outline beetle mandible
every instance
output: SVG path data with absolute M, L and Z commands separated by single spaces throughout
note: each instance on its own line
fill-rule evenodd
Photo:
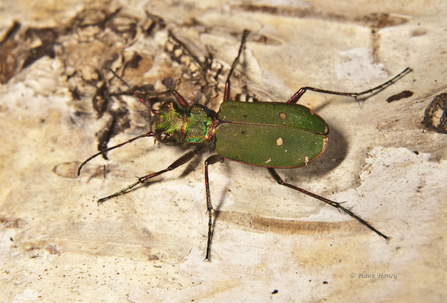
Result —
M 244 30 L 240 47 L 226 80 L 223 101 L 218 112 L 197 104 L 190 106 L 176 90 L 171 90 L 149 93 L 148 98 L 164 95 L 172 95 L 176 101 L 165 101 L 158 110 L 153 108 L 143 98 L 112 70 L 113 74 L 131 90 L 155 117 L 154 125 L 155 129 L 93 155 L 82 163 L 78 170 L 78 176 L 83 166 L 93 158 L 141 138 L 154 137 L 161 143 L 175 143 L 181 145 L 189 145 L 193 148 L 165 169 L 139 178 L 136 182 L 118 192 L 98 200 L 98 205 L 109 199 L 123 194 L 137 185 L 164 173 L 175 169 L 191 160 L 202 149 L 206 147 L 214 149 L 218 153 L 205 159 L 205 177 L 206 199 L 208 215 L 208 235 L 205 260 L 210 260 L 210 253 L 213 219 L 212 212 L 214 211 L 211 201 L 208 173 L 208 166 L 226 159 L 256 166 L 265 167 L 278 184 L 303 193 L 328 204 L 346 213 L 382 237 L 388 242 L 389 238 L 367 222 L 339 203 L 325 198 L 283 181 L 275 168 L 296 168 L 306 165 L 321 155 L 327 146 L 329 128 L 325 121 L 311 109 L 296 103 L 307 90 L 320 93 L 352 97 L 356 99 L 360 96 L 384 89 L 413 70 L 407 68 L 390 80 L 371 89 L 358 93 L 339 92 L 310 87 L 301 87 L 286 103 L 274 102 L 264 102 L 248 103 L 229 100 L 230 94 L 230 79 L 239 60 L 249 31 Z

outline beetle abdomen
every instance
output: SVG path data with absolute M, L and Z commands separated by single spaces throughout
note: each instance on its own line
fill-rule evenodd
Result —
M 259 102 L 253 103 L 230 101 L 222 102 L 217 118 L 222 123 L 243 123 L 269 125 L 285 126 L 326 135 L 330 132 L 324 120 L 317 114 L 309 108 L 299 104 L 294 104 L 271 102 Z
M 305 165 L 315 159 L 325 150 L 327 142 L 328 127 L 323 119 L 310 109 L 304 106 L 295 104 L 263 102 L 259 103 L 249 103 L 228 101 L 223 103 L 217 117 L 221 124 L 214 130 L 216 152 L 225 158 L 253 165 L 274 168 L 291 168 Z
M 326 147 L 327 141 L 327 136 L 288 127 L 252 124 L 225 123 L 218 126 L 215 131 L 215 140 L 216 152 L 222 156 L 229 159 L 253 165 L 266 167 L 279 168 L 291 168 L 305 165 L 320 155 Z

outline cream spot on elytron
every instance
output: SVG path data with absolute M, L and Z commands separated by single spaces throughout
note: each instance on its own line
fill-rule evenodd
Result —
M 270 156 L 267 160 L 268 161 L 263 162 L 266 164 L 271 162 L 272 160 Z
M 283 140 L 280 136 L 276 141 L 276 145 L 278 146 L 282 146 L 283 144 Z
M 287 114 L 283 112 L 280 112 L 279 114 L 279 118 L 284 119 L 288 118 L 287 117 Z

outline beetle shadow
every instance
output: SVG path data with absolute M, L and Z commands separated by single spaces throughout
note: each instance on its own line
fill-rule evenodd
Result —
M 191 161 L 189 161 L 187 165 L 183 169 L 182 173 L 180 174 L 179 178 L 183 178 L 187 176 L 191 173 L 196 170 L 196 168 L 200 166 L 201 163 L 205 161 L 204 159 L 204 155 L 206 152 L 206 148 L 202 148 L 195 156 Z
M 365 100 L 355 101 L 350 98 L 348 98 L 341 100 L 336 100 L 336 98 L 327 98 L 325 102 L 315 107 L 311 107 L 313 108 L 311 109 L 317 113 L 321 113 L 326 107 L 331 106 L 332 103 L 336 102 L 340 105 L 344 105 L 348 106 L 353 102 L 355 102 L 361 107 L 364 101 Z M 332 131 L 332 128 L 330 125 L 330 135 Z
M 296 169 L 282 169 L 279 171 L 281 175 L 290 180 L 300 182 L 300 179 L 308 178 L 318 176 L 325 176 L 340 165 L 346 158 L 349 150 L 349 144 L 346 137 L 335 127 L 331 127 L 328 137 L 328 144 L 326 149 L 322 155 L 307 165 Z
M 348 106 L 352 104 L 353 102 L 357 104 L 360 110 L 364 107 L 364 105 L 367 101 L 367 100 L 376 95 L 380 93 L 387 88 L 385 87 L 366 96 L 355 99 L 354 99 L 350 97 L 346 97 L 341 100 L 337 100 L 336 98 L 329 98 L 326 100 L 328 101 L 323 103 L 316 107 L 312 107 L 312 110 L 316 112 L 317 113 L 321 112 L 322 110 L 329 106 L 334 102 L 336 102 L 340 104 Z
M 224 203 L 226 195 L 229 189 L 229 185 L 228 185 L 223 188 L 221 195 L 219 195 L 220 199 L 218 204 L 216 205 L 218 206 L 213 207 L 214 216 L 210 234 L 209 235 L 210 239 L 209 240 L 210 245 L 208 249 L 211 251 L 213 240 L 216 225 L 219 217 L 221 213 L 220 209 Z M 210 254 L 209 257 L 209 261 L 211 261 L 211 258 L 212 254 Z

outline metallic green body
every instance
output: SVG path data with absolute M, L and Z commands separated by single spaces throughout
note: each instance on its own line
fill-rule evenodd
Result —
M 248 164 L 270 168 L 292 168 L 306 165 L 320 155 L 326 147 L 327 141 L 328 127 L 324 120 L 309 108 L 296 104 L 265 102 L 249 103 L 243 102 L 227 101 L 222 103 L 217 116 L 215 112 L 201 105 L 194 105 L 186 109 L 173 102 L 167 102 L 162 105 L 155 121 L 155 130 L 158 139 L 164 143 L 173 142 L 194 144 L 206 143 L 213 146 L 218 154 L 228 159 Z
M 214 138 L 216 153 L 228 159 L 253 165 L 271 168 L 292 168 L 306 165 L 320 155 L 326 147 L 327 141 L 328 127 L 324 120 L 309 108 L 296 104 L 263 102 L 259 103 L 251 103 L 229 101 L 222 103 L 216 119 L 221 123 L 214 129 Z

